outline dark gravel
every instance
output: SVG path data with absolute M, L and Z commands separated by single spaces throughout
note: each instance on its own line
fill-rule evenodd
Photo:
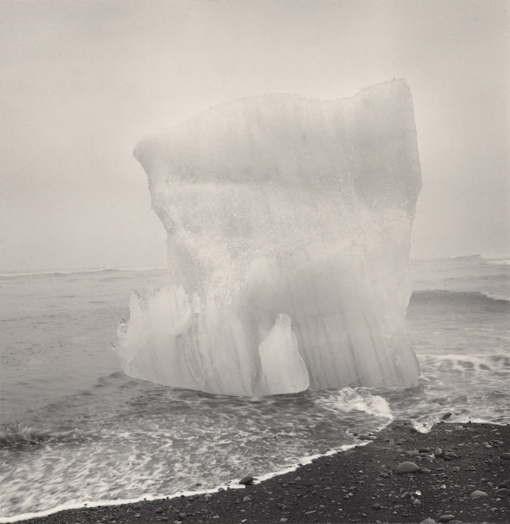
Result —
M 510 523 L 510 425 L 440 423 L 428 434 L 417 433 L 407 422 L 394 422 L 367 445 L 319 459 L 292 472 L 266 481 L 207 495 L 199 495 L 131 504 L 64 511 L 49 516 L 23 521 L 29 524 L 138 524 L 167 522 L 232 524 L 279 523 L 391 522 L 408 523 L 428 522 Z

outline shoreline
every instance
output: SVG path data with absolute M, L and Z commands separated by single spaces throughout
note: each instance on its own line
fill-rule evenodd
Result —
M 285 473 L 275 474 L 265 480 L 245 486 L 222 488 L 213 492 L 169 497 L 137 502 L 63 510 L 47 515 L 17 521 L 28 524 L 97 523 L 126 524 L 168 522 L 196 524 L 214 523 L 236 524 L 357 522 L 362 523 L 389 522 L 421 522 L 427 518 L 437 522 L 503 523 L 510 521 L 510 426 L 481 423 L 438 423 L 427 433 L 419 433 L 408 421 L 394 421 L 377 433 L 368 444 L 321 456 Z M 414 463 L 416 471 L 402 474 L 396 470 L 404 462 Z

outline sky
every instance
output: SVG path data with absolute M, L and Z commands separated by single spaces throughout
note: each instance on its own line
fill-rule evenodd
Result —
M 0 0 L 0 265 L 1 271 L 103 267 L 163 267 L 166 260 L 166 233 L 151 207 L 146 175 L 131 153 L 140 137 L 171 126 L 209 107 L 239 98 L 270 93 L 289 93 L 328 100 L 351 96 L 360 89 L 393 78 L 406 78 L 411 88 L 415 109 L 423 183 L 413 228 L 411 257 L 432 258 L 477 254 L 504 256 L 510 254 L 510 3 L 506 0 L 203 0 L 91 1 Z

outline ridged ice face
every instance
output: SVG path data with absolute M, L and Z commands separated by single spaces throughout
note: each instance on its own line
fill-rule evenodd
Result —
M 240 100 L 208 110 L 162 134 L 140 140 L 134 153 L 148 174 L 153 205 L 168 233 L 169 286 L 143 299 L 132 297 L 130 322 L 119 330 L 120 345 L 117 351 L 129 375 L 179 387 L 237 395 L 263 395 L 353 385 L 407 385 L 416 379 L 420 370 L 405 333 L 405 313 L 410 294 L 407 264 L 410 230 L 421 182 L 412 99 L 404 80 L 394 80 L 364 90 L 352 98 L 326 102 L 289 95 L 270 95 Z

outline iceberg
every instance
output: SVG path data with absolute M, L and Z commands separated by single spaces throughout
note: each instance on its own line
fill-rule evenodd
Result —
M 167 230 L 168 286 L 141 295 L 132 293 L 129 321 L 119 324 L 117 352 L 125 372 L 131 376 L 171 386 L 219 394 L 257 396 L 297 392 L 302 390 L 364 386 L 401 386 L 410 384 L 420 375 L 419 366 L 405 329 L 405 315 L 411 292 L 408 264 L 410 233 L 422 180 L 411 92 L 405 80 L 396 79 L 364 89 L 351 98 L 328 101 L 301 98 L 295 95 L 275 94 L 242 99 L 211 108 L 161 134 L 145 137 L 136 145 L 134 155 L 147 173 L 153 208 Z

